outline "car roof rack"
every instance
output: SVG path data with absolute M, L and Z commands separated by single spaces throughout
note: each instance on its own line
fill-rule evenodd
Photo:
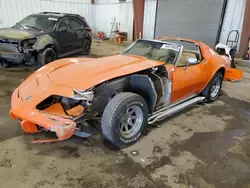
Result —
M 82 17 L 78 14 L 66 13 L 56 12 L 42 12 L 39 14 L 58 14 L 66 16 L 71 16 Z
M 65 16 L 74 16 L 79 17 L 81 15 L 77 14 L 66 13 Z
M 62 14 L 64 13 L 56 12 L 40 12 L 40 14 Z

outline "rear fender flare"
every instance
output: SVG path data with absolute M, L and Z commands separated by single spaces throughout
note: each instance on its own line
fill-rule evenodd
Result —
M 201 94 L 205 89 L 206 89 L 209 84 L 211 80 L 217 72 L 222 72 L 223 76 L 224 79 L 226 68 L 222 66 L 220 67 L 219 67 L 214 71 L 212 72 L 214 73 L 210 74 L 210 76 L 207 82 L 202 90 Z

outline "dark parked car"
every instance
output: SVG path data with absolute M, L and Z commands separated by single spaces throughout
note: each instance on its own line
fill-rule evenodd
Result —
M 41 12 L 43 13 L 29 15 L 11 28 L 0 29 L 0 67 L 3 68 L 7 67 L 11 64 L 37 65 L 40 67 L 56 59 L 76 53 L 80 52 L 84 55 L 89 55 L 92 41 L 91 34 L 91 29 L 83 16 L 72 14 L 52 12 Z

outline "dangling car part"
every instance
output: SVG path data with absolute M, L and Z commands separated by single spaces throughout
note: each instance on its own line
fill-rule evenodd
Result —
M 244 78 L 243 77 L 244 72 L 240 70 L 236 69 L 237 65 L 235 61 L 235 60 L 237 49 L 239 38 L 239 34 L 238 30 L 232 30 L 228 35 L 226 43 L 226 45 L 222 44 L 223 43 L 218 43 L 215 48 L 218 54 L 228 56 L 231 62 L 231 67 L 225 74 L 225 80 L 234 81 L 238 81 Z
M 235 60 L 237 49 L 239 38 L 239 31 L 237 30 L 233 30 L 229 32 L 227 39 L 226 44 L 218 43 L 215 48 L 215 49 L 220 55 L 224 55 L 228 56 L 231 61 L 231 67 L 236 69 L 237 65 L 235 61 Z
M 225 80 L 232 81 L 238 81 L 242 79 L 243 79 L 244 72 L 238 69 L 236 69 L 237 66 L 235 62 L 235 54 L 236 50 L 235 49 L 231 49 L 230 47 L 220 43 L 218 43 L 215 48 L 215 49 L 220 55 L 224 55 L 228 56 L 231 62 L 231 67 L 233 68 L 228 69 L 226 73 L 225 74 Z
M 136 142 L 144 132 L 148 124 L 154 124 L 190 106 L 198 103 L 215 101 L 219 95 L 225 74 L 230 69 L 230 59 L 226 56 L 221 56 L 208 46 L 201 42 L 187 39 L 164 37 L 160 37 L 155 40 L 138 40 L 119 55 L 94 59 L 86 58 L 68 58 L 55 61 L 41 68 L 24 81 L 12 94 L 10 115 L 15 120 L 19 121 L 24 131 L 30 133 L 39 132 L 45 130 L 55 132 L 58 138 L 53 140 L 43 139 L 34 142 L 54 142 L 68 139 L 73 135 L 87 137 L 95 132 L 91 124 L 96 121 L 101 123 L 99 128 L 106 139 L 120 148 L 126 147 Z

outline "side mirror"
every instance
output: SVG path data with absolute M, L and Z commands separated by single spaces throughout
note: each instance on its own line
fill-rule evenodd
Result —
M 197 58 L 194 58 L 192 57 L 187 59 L 187 64 L 184 68 L 185 71 L 189 65 L 193 65 L 198 63 L 198 62 Z
M 59 27 L 61 28 L 57 28 L 57 32 L 66 32 L 67 31 L 67 27 Z

